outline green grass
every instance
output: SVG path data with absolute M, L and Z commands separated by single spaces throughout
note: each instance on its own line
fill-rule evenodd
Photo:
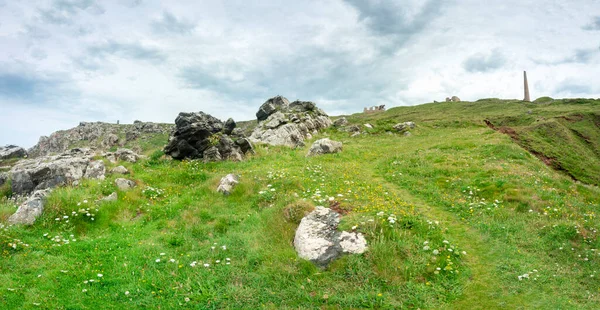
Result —
M 342 153 L 306 158 L 310 143 L 302 149 L 257 146 L 257 153 L 243 162 L 206 163 L 166 160 L 155 141 L 147 148 L 148 159 L 135 164 L 125 163 L 138 187 L 128 192 L 117 191 L 113 175 L 102 181 L 85 181 L 77 188 L 59 188 L 50 195 L 43 215 L 32 227 L 7 227 L 0 232 L 0 307 L 8 309 L 51 308 L 75 309 L 96 308 L 286 309 L 311 308 L 532 309 L 595 309 L 598 303 L 599 221 L 595 213 L 600 205 L 600 191 L 597 186 L 583 184 L 548 166 L 505 135 L 486 126 L 482 119 L 506 120 L 505 126 L 529 126 L 537 115 L 562 123 L 558 116 L 592 112 L 599 104 L 587 101 L 566 102 L 557 100 L 542 105 L 493 99 L 472 103 L 442 103 L 391 109 L 384 113 L 348 116 L 353 124 L 375 124 L 372 134 L 349 138 L 349 134 L 332 129 L 314 138 L 328 137 L 345 143 Z M 366 235 L 370 249 L 362 255 L 344 256 L 323 270 L 297 257 L 292 244 L 299 215 L 316 205 L 328 206 L 330 197 L 350 212 L 342 218 L 341 229 L 356 229 Z M 241 182 L 228 197 L 215 192 L 219 179 L 229 173 L 241 174 Z M 401 120 L 417 122 L 410 137 L 382 133 Z M 594 138 L 595 131 L 587 121 L 573 124 L 566 137 L 579 138 L 571 129 Z M 16 209 L 8 199 L 0 200 L 0 218 L 4 220 Z M 120 195 L 117 202 L 95 202 L 115 190 Z M 586 156 L 598 156 L 591 145 Z M 541 131 L 539 140 L 547 138 Z

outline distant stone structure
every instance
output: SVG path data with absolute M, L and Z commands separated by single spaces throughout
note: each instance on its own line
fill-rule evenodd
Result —
M 369 113 L 373 113 L 385 111 L 385 105 L 380 105 L 378 106 L 373 106 L 369 108 L 365 107 L 363 111 L 363 113 L 367 114 Z
M 528 87 L 528 83 L 527 78 L 526 71 L 524 71 L 524 97 L 523 101 L 528 102 L 530 102 L 530 96 Z
M 446 100 L 444 101 L 449 102 L 459 102 L 461 101 L 459 97 L 455 96 L 451 96 L 453 97 L 446 97 Z

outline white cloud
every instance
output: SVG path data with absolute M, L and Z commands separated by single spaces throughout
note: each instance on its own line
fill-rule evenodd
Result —
M 360 112 L 364 106 L 384 104 L 390 106 L 419 104 L 455 95 L 466 101 L 487 97 L 522 98 L 522 71 L 527 69 L 532 97 L 547 96 L 600 97 L 600 88 L 592 83 L 600 69 L 600 41 L 597 36 L 599 2 L 583 0 L 539 5 L 538 1 L 489 1 L 484 5 L 475 0 L 453 1 L 336 0 L 327 2 L 289 1 L 285 3 L 240 1 L 177 1 L 167 6 L 152 0 L 104 1 L 80 0 L 54 0 L 31 2 L 6 1 L 0 12 L 0 103 L 0 145 L 9 143 L 30 146 L 42 135 L 77 125 L 79 121 L 114 121 L 129 122 L 136 120 L 172 122 L 180 111 L 203 111 L 224 119 L 230 116 L 237 120 L 252 119 L 258 106 L 271 96 L 284 95 L 292 99 L 313 100 L 330 114 Z

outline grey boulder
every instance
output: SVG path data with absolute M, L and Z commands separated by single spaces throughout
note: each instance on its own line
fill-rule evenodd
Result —
M 238 176 L 234 174 L 228 174 L 220 180 L 219 187 L 218 185 L 217 191 L 224 194 L 225 195 L 229 195 L 232 191 L 235 186 L 239 183 L 239 176 Z
M 51 189 L 45 189 L 36 191 L 24 202 L 20 205 L 15 213 L 9 217 L 8 221 L 10 224 L 21 225 L 32 225 L 41 214 L 43 213 L 46 196 L 50 193 Z
M 342 143 L 340 142 L 331 140 L 327 138 L 323 138 L 314 142 L 308 152 L 306 156 L 308 157 L 318 155 L 341 152 L 342 148 Z
M 134 181 L 123 178 L 117 178 L 115 181 L 116 186 L 121 190 L 124 191 L 134 188 L 136 185 L 136 184 Z
M 337 229 L 340 219 L 340 215 L 329 208 L 318 206 L 314 211 L 310 213 L 302 219 L 296 231 L 294 242 L 294 246 L 299 257 L 309 260 L 320 266 L 326 266 L 332 261 L 344 253 L 355 254 L 359 254 L 363 253 L 368 249 L 366 240 L 361 233 L 349 232 L 338 232 Z
M 338 127 L 342 127 L 347 125 L 348 123 L 347 119 L 344 117 L 340 117 L 342 118 L 337 119 L 333 122 L 333 126 Z
M 15 158 L 22 158 L 27 156 L 27 153 L 25 149 L 21 147 L 13 145 L 6 145 L 8 146 L 0 147 L 0 160 L 3 160 Z
M 34 191 L 55 187 L 76 182 L 83 178 L 104 179 L 104 164 L 100 161 L 93 161 L 89 149 L 73 149 L 60 155 L 38 157 L 38 158 L 22 160 L 11 169 L 12 192 L 19 195 L 27 195 Z M 91 170 L 87 173 L 88 168 Z

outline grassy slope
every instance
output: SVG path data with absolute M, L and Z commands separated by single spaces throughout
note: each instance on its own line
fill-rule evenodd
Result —
M 418 125 L 411 137 L 377 134 L 353 138 L 333 130 L 323 134 L 344 142 L 343 153 L 305 159 L 306 148 L 298 150 L 259 147 L 255 156 L 242 163 L 219 163 L 179 162 L 151 159 L 143 163 L 129 165 L 138 184 L 136 190 L 121 194 L 118 201 L 94 205 L 93 201 L 115 190 L 112 176 L 103 182 L 85 181 L 80 187 L 55 190 L 41 219 L 32 227 L 11 227 L 0 233 L 0 304 L 4 308 L 36 308 L 36 302 L 47 308 L 147 307 L 234 308 L 380 307 L 385 308 L 595 308 L 598 302 L 598 220 L 594 212 L 600 207 L 600 191 L 597 187 L 581 184 L 543 164 L 504 135 L 485 126 L 481 119 L 526 115 L 528 108 L 547 118 L 562 114 L 593 112 L 597 105 L 523 105 L 517 102 L 483 102 L 475 103 L 434 104 L 392 109 L 384 114 L 349 116 L 354 123 L 372 122 L 376 131 L 399 121 L 415 121 Z M 366 234 L 371 248 L 365 255 L 343 257 L 323 271 L 296 257 L 292 244 L 296 222 L 286 220 L 283 209 L 304 198 L 317 205 L 326 205 L 332 196 L 351 212 L 343 218 L 343 229 L 354 227 Z M 228 198 L 214 192 L 220 177 L 232 172 L 241 174 L 241 183 Z M 0 216 L 3 221 L 15 208 L 6 202 L 0 204 Z M 87 207 L 94 216 L 72 214 Z M 388 218 L 393 213 L 397 221 L 391 225 Z M 422 249 L 426 240 L 430 249 Z

